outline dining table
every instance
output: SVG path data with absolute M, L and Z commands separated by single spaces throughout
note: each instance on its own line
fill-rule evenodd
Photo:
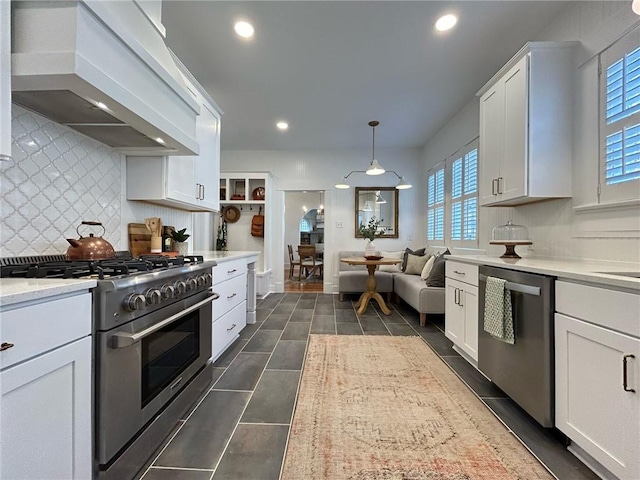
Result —
M 377 291 L 377 284 L 375 276 L 376 269 L 381 265 L 394 265 L 402 262 L 402 259 L 378 257 L 346 257 L 340 259 L 341 262 L 351 265 L 363 265 L 367 267 L 368 273 L 366 288 L 355 305 L 358 315 L 362 315 L 366 310 L 369 303 L 372 299 L 377 302 L 382 312 L 386 315 L 390 315 L 391 311 L 386 304 L 382 296 Z

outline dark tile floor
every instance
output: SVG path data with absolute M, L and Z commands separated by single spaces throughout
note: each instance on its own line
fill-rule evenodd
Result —
M 457 353 L 443 333 L 443 316 L 429 317 L 427 327 L 420 327 L 417 312 L 405 305 L 393 305 L 392 315 L 386 316 L 370 306 L 362 316 L 355 315 L 352 299 L 340 302 L 338 296 L 309 293 L 287 293 L 270 295 L 258 304 L 257 323 L 246 327 L 238 339 L 214 364 L 213 386 L 197 406 L 170 435 L 142 473 L 141 480 L 273 480 L 279 479 L 309 334 L 314 333 L 349 335 L 420 335 L 458 376 L 559 479 L 594 479 L 598 478 L 565 449 L 557 431 L 542 428 L 503 393 Z

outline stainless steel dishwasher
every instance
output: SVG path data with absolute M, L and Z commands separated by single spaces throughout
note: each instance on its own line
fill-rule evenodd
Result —
M 478 367 L 487 377 L 544 427 L 554 427 L 554 340 L 553 315 L 555 306 L 554 293 L 554 277 L 547 276 L 494 267 L 481 266 L 479 270 L 479 310 Z M 513 345 L 503 342 L 484 331 L 484 318 L 486 279 L 488 276 L 506 280 L 506 288 L 511 291 L 512 313 L 514 325 L 515 341 Z

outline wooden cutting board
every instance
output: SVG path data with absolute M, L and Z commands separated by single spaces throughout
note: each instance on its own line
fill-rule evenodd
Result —
M 129 223 L 128 226 L 129 250 L 134 258 L 140 255 L 150 253 L 151 245 L 151 233 L 144 223 Z

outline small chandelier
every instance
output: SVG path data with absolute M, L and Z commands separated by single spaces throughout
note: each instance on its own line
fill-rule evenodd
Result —
M 375 157 L 375 128 L 379 125 L 379 121 L 371 121 L 367 123 L 372 129 L 372 160 L 366 171 L 352 171 L 335 184 L 335 188 L 342 189 L 348 189 L 350 186 L 347 180 L 349 176 L 354 173 L 364 173 L 368 175 L 381 175 L 385 173 L 393 173 L 399 180 L 398 184 L 394 187 L 397 189 L 407 189 L 413 187 L 404 178 L 392 170 L 390 171 L 385 170 L 378 162 Z

